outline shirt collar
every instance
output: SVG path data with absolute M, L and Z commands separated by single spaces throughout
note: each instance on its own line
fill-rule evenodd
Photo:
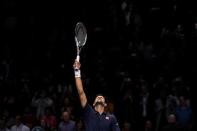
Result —
M 101 115 L 105 115 L 106 117 L 107 113 L 105 112 L 104 111 Z M 96 111 L 95 110 L 95 114 L 96 114 L 100 115 L 100 113 Z
M 17 126 L 17 124 L 16 127 L 18 127 L 18 128 L 23 126 L 23 123 L 21 123 L 21 124 Z

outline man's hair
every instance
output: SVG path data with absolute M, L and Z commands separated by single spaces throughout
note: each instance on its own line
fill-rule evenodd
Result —
M 99 96 L 102 96 L 106 99 L 105 95 L 101 94 L 101 93 L 97 94 L 96 94 L 95 98 Z
M 105 105 L 104 105 L 106 108 L 107 104 L 107 100 L 105 95 L 100 93 L 98 93 L 97 95 L 96 93 L 95 99 L 99 96 L 103 96 L 105 100 Z
M 69 113 L 69 114 L 70 116 L 70 112 L 67 110 L 69 109 L 63 109 L 62 112 L 62 114 L 66 112 Z

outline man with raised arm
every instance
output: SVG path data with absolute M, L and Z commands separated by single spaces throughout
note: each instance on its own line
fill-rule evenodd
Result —
M 83 111 L 83 120 L 85 125 L 86 131 L 120 131 L 120 129 L 117 121 L 115 116 L 111 114 L 105 112 L 106 102 L 105 104 L 105 99 L 103 95 L 97 95 L 94 101 L 93 106 L 93 107 L 89 105 L 86 95 L 84 91 L 82 82 L 81 78 L 80 67 L 81 65 L 79 64 L 81 63 L 76 60 L 73 66 L 74 68 L 75 77 L 75 81 L 77 89 L 79 95 L 80 101 Z

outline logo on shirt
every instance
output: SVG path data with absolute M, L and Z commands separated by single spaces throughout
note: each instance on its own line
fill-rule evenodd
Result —
M 109 117 L 107 116 L 106 115 L 105 119 L 109 120 Z

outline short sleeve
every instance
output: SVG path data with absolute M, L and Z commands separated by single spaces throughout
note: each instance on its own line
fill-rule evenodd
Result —
M 111 127 L 112 131 L 120 131 L 119 125 L 115 116 L 113 115 L 111 115 L 111 119 L 112 119 L 111 123 Z

